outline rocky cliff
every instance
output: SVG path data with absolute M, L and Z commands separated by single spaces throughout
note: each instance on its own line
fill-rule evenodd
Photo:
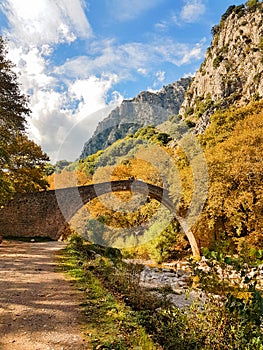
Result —
M 221 19 L 220 24 L 212 27 L 213 39 L 211 45 L 207 50 L 205 60 L 195 75 L 193 80 L 186 93 L 184 101 L 180 109 L 179 113 L 186 119 L 197 123 L 195 131 L 199 133 L 203 132 L 209 122 L 209 117 L 215 109 L 226 107 L 232 104 L 243 105 L 254 99 L 254 101 L 263 97 L 263 6 L 262 2 L 254 1 L 248 1 L 246 5 L 230 6 Z
M 142 91 L 136 98 L 129 100 L 124 100 L 121 105 L 112 111 L 107 118 L 100 122 L 92 137 L 86 142 L 82 151 L 80 158 L 83 159 L 99 150 L 106 148 L 117 140 L 122 138 L 129 134 L 133 133 L 143 126 L 150 125 L 154 125 L 155 126 L 165 121 L 171 115 L 178 114 L 181 105 L 184 99 L 184 94 L 192 78 L 183 78 L 178 81 L 163 87 L 160 91 L 156 92 Z
M 147 91 L 141 93 L 132 100 L 124 100 L 121 105 L 112 111 L 109 116 L 99 124 L 93 136 L 85 144 L 80 158 L 84 158 L 89 155 L 106 148 L 117 140 L 120 139 L 146 125 L 158 125 L 163 123 L 163 129 L 167 127 L 165 122 L 169 116 L 180 114 L 190 127 L 194 126 L 194 133 L 202 133 L 209 124 L 210 116 L 215 110 L 233 105 L 242 106 L 253 100 L 260 100 L 263 96 L 263 1 L 251 0 L 246 2 L 246 5 L 230 6 L 222 16 L 219 25 L 215 25 L 212 29 L 213 38 L 211 44 L 206 53 L 205 59 L 193 79 L 186 78 L 164 87 L 157 93 Z

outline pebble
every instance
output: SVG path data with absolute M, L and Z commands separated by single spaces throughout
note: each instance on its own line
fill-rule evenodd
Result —
M 184 302 L 182 301 L 187 299 L 184 297 L 180 297 L 178 301 L 178 296 L 185 294 L 187 289 L 189 288 L 188 284 L 189 278 L 189 272 L 181 270 L 176 270 L 169 268 L 159 268 L 153 267 L 145 266 L 140 275 L 140 286 L 148 288 L 157 288 L 170 287 L 174 293 L 174 297 L 170 298 L 172 302 L 181 307 L 183 305 L 189 305 L 189 302 L 182 303 Z

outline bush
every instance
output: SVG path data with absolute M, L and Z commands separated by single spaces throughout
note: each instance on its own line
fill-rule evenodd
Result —
M 213 61 L 213 66 L 215 69 L 219 67 L 220 63 L 223 61 L 224 57 L 221 55 L 220 55 L 216 56 L 216 57 Z
M 204 252 L 206 256 L 206 268 L 204 268 L 204 263 L 192 262 L 193 275 L 199 278 L 194 278 L 195 281 L 199 281 L 199 287 L 207 292 L 208 290 L 221 296 L 217 301 L 212 301 L 212 306 L 215 316 L 221 314 L 222 320 L 218 319 L 219 323 L 224 323 L 224 328 L 223 339 L 218 332 L 216 336 L 221 346 L 217 349 L 256 349 L 260 350 L 263 349 L 263 335 L 262 331 L 263 319 L 263 301 L 262 292 L 258 289 L 256 278 L 260 270 L 257 266 L 258 262 L 263 262 L 256 257 L 262 258 L 262 253 L 255 254 L 253 259 L 246 250 L 244 256 L 242 252 L 239 257 L 224 254 L 220 249 L 216 251 L 211 251 L 207 250 Z M 241 279 L 234 282 L 227 277 L 236 270 Z M 208 311 L 207 320 L 212 316 Z M 214 324 L 212 320 L 211 327 L 213 330 Z M 255 276 L 250 275 L 252 270 Z
M 257 9 L 257 8 L 260 4 L 258 0 L 248 0 L 245 4 L 248 10 L 252 10 L 253 11 Z
M 196 123 L 190 120 L 187 120 L 185 121 L 187 126 L 190 128 L 192 128 L 196 126 Z
M 238 18 L 242 17 L 245 13 L 245 6 L 242 4 L 237 6 L 236 7 L 234 11 Z
M 165 261 L 176 260 L 180 259 L 188 254 L 187 249 L 189 245 L 183 234 L 180 230 L 180 224 L 175 220 L 170 223 L 170 224 L 160 235 L 157 240 L 155 248 L 155 258 L 159 264 Z
M 216 25 L 212 27 L 211 32 L 211 33 L 213 37 L 218 34 L 220 30 L 220 26 L 218 25 Z
M 207 280 L 213 278 L 220 278 L 215 273 L 217 265 L 225 270 L 230 263 L 233 268 L 240 269 L 247 287 L 239 294 L 226 287 L 221 290 L 221 298 L 212 296 L 206 298 L 206 302 L 201 304 L 198 300 L 190 307 L 180 309 L 174 306 L 165 298 L 161 298 L 157 294 L 145 289 L 140 286 L 140 272 L 144 266 L 137 264 L 127 264 L 118 259 L 105 258 L 107 254 L 111 257 L 111 250 L 85 242 L 81 237 L 73 236 L 67 250 L 76 257 L 74 271 L 80 268 L 84 270 L 82 281 L 88 285 L 82 285 L 81 289 L 86 291 L 90 294 L 85 303 L 86 312 L 89 316 L 89 328 L 91 320 L 98 324 L 98 317 L 103 318 L 103 329 L 115 334 L 115 329 L 109 328 L 115 322 L 115 326 L 118 331 L 136 334 L 135 330 L 140 325 L 145 333 L 137 336 L 153 340 L 155 344 L 150 347 L 140 347 L 146 349 L 219 350 L 263 350 L 263 335 L 261 330 L 263 309 L 263 301 L 261 293 L 257 289 L 253 280 L 247 278 L 247 272 L 244 268 L 246 261 L 253 262 L 262 261 L 263 252 L 254 252 L 253 259 L 245 254 L 244 259 L 239 260 L 235 257 L 226 256 L 219 251 L 206 251 L 207 260 L 212 268 L 206 273 L 208 279 L 201 279 L 198 286 L 207 290 Z M 107 348 L 125 349 L 133 347 L 128 335 L 126 341 L 123 337 L 121 344 L 115 338 L 114 342 L 107 344 Z M 129 316 L 120 311 L 120 305 L 112 304 L 113 297 L 110 293 L 130 307 Z M 88 251 L 100 252 L 101 256 L 90 259 Z M 198 275 L 198 264 L 192 263 L 194 277 Z M 98 344 L 101 339 L 96 339 L 96 347 Z M 92 265 L 93 269 L 86 270 Z M 130 317 L 134 318 L 131 324 Z
M 236 7 L 235 5 L 230 5 L 224 14 L 222 15 L 221 20 L 224 21 L 232 14 Z

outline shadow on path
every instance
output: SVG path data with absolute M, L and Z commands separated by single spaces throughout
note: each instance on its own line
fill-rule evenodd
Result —
M 18 350 L 75 349 L 88 349 L 81 335 L 80 328 L 81 312 L 79 306 L 80 297 L 70 284 L 65 278 L 63 274 L 56 271 L 55 253 L 65 245 L 61 242 L 43 242 L 39 243 L 10 241 L 5 241 L 0 247 L 0 328 L 1 335 L 0 350 Z

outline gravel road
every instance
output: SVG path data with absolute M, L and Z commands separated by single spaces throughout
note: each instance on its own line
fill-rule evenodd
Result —
M 63 242 L 46 242 L 42 243 L 30 242 L 4 241 L 0 246 L 0 350 L 7 350 L 69 350 L 90 349 L 81 334 L 81 323 L 82 315 L 80 309 L 80 295 L 62 273 L 56 272 L 55 253 L 64 246 Z

